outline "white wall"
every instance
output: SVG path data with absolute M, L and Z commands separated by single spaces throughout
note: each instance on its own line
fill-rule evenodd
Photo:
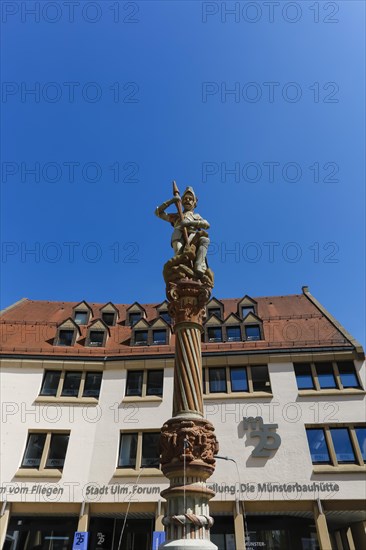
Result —
M 86 494 L 86 487 L 93 483 L 97 486 L 135 484 L 136 478 L 113 478 L 117 460 L 120 429 L 159 429 L 166 420 L 171 417 L 173 385 L 173 368 L 165 368 L 163 403 L 123 403 L 126 379 L 126 373 L 122 361 L 117 364 L 109 363 L 104 373 L 98 406 L 34 404 L 40 390 L 44 369 L 50 362 L 23 360 L 4 360 L 1 366 L 1 395 L 2 403 L 0 484 L 8 488 L 7 501 L 63 502 L 89 500 L 101 502 L 125 501 L 132 496 L 111 494 L 109 489 L 108 494 L 93 496 Z M 299 397 L 292 362 L 269 364 L 273 398 L 212 400 L 205 402 L 206 418 L 214 423 L 220 446 L 220 454 L 234 459 L 238 465 L 239 475 L 234 463 L 218 460 L 216 471 L 209 483 L 232 485 L 239 481 L 243 484 L 288 483 L 310 484 L 314 482 L 330 482 L 338 484 L 339 492 L 325 491 L 320 493 L 321 498 L 354 499 L 364 498 L 365 490 L 361 474 L 355 473 L 314 474 L 304 427 L 305 423 L 356 422 L 365 421 L 365 396 L 336 396 L 311 398 Z M 28 431 L 32 429 L 63 429 L 72 430 L 65 465 L 61 479 L 31 479 L 14 477 L 21 463 L 25 448 Z M 268 459 L 250 457 L 256 440 L 249 440 L 243 429 L 242 416 L 262 416 L 265 423 L 277 423 L 282 442 L 277 452 Z M 317 498 L 313 494 L 297 492 L 295 496 L 282 493 L 255 493 L 241 493 L 246 499 L 279 500 Z M 145 478 L 139 478 L 139 487 L 168 487 L 164 477 Z M 50 496 L 32 494 L 33 486 L 64 488 L 62 494 Z M 142 501 L 158 500 L 158 495 L 144 494 L 135 492 L 131 498 Z M 227 492 L 217 494 L 216 500 L 234 500 L 236 496 Z M 28 489 L 28 494 L 9 494 L 9 487 Z M 363 380 L 366 368 L 362 366 Z M 0 500 L 5 500 L 2 492 Z

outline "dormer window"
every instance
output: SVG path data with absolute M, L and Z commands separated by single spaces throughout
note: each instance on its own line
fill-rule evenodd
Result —
M 261 338 L 261 334 L 259 325 L 245 325 L 245 339 L 249 341 L 260 340 Z
M 158 345 L 163 345 L 167 343 L 167 333 L 166 329 L 155 329 L 157 330 L 153 330 L 153 344 Z
M 242 314 L 242 318 L 245 319 L 248 314 L 251 313 L 255 314 L 255 307 L 253 306 L 243 306 L 241 309 Z
M 222 318 L 221 309 L 222 308 L 210 307 L 212 308 L 208 308 L 207 313 L 208 311 L 208 317 L 212 316 L 210 315 L 215 315 L 220 319 Z
M 98 347 L 102 347 L 104 344 L 105 332 L 103 331 L 91 330 L 89 334 L 89 346 Z
M 136 345 L 148 345 L 148 330 L 135 330 L 134 334 L 135 344 Z
M 89 321 L 93 316 L 93 312 L 90 306 L 84 301 L 81 302 L 74 306 L 73 311 L 73 320 L 75 324 L 80 325 L 86 325 L 90 322 Z
M 244 320 L 249 316 L 247 315 L 251 315 L 257 316 L 257 307 L 258 305 L 256 301 L 246 294 L 238 303 L 237 308 L 237 313 L 242 320 Z
M 109 302 L 100 308 L 100 316 L 106 326 L 115 326 L 116 323 L 118 319 L 119 315 L 118 309 L 116 307 L 112 302 Z
M 89 313 L 86 311 L 75 311 L 74 318 L 75 323 L 76 323 L 79 325 L 85 325 L 88 323 L 88 319 Z
M 136 324 L 142 317 L 142 313 L 140 312 L 133 312 L 129 314 L 129 325 L 132 326 Z
M 126 325 L 131 327 L 135 325 L 142 319 L 146 319 L 146 312 L 144 308 L 137 302 L 134 302 L 132 305 L 127 308 L 126 313 Z
M 64 321 L 58 326 L 53 345 L 58 346 L 73 346 L 78 336 L 80 336 L 80 331 L 79 327 L 72 318 L 69 318 Z
M 59 332 L 57 345 L 64 346 L 72 346 L 74 338 L 74 330 L 65 329 L 61 329 Z
M 218 319 L 223 320 L 224 316 L 224 306 L 222 302 L 213 297 L 211 299 L 207 305 L 207 319 L 210 319 L 214 314 Z
M 110 334 L 108 327 L 104 323 L 101 319 L 97 319 L 89 326 L 86 339 L 85 345 L 89 347 L 105 347 L 107 338 Z
M 112 312 L 103 312 L 102 315 L 102 319 L 104 323 L 108 326 L 114 326 L 115 324 L 115 320 L 116 314 Z
M 162 319 L 164 319 L 167 323 L 171 324 L 171 318 L 167 310 L 163 311 L 160 311 L 159 314 Z
M 227 341 L 230 342 L 234 342 L 241 341 L 241 331 L 240 326 L 236 325 L 232 326 L 228 326 L 226 327 Z
M 207 333 L 208 341 L 211 342 L 221 342 L 222 340 L 222 327 L 212 326 L 207 328 Z

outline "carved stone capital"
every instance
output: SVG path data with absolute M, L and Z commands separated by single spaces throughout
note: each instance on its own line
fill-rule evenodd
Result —
M 175 283 L 168 283 L 166 290 L 166 295 L 169 302 L 168 310 L 170 315 L 174 321 L 176 325 L 180 323 L 195 323 L 201 327 L 206 317 L 206 306 L 210 298 L 211 290 L 210 286 L 199 281 L 195 281 L 188 279 L 182 279 Z
M 205 419 L 184 419 L 177 417 L 169 420 L 164 424 L 161 431 L 160 442 L 161 459 L 162 469 L 164 473 L 172 469 L 183 469 L 183 462 L 191 472 L 197 463 L 198 467 L 209 470 L 209 476 L 213 472 L 215 464 L 215 456 L 218 452 L 219 448 L 213 425 Z M 209 477 L 205 475 L 202 477 Z

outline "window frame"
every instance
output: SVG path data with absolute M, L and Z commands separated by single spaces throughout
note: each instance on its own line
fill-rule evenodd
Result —
M 136 473 L 142 472 L 146 473 L 150 475 L 162 475 L 161 469 L 160 458 L 160 453 L 159 456 L 159 467 L 151 466 L 142 467 L 142 458 L 143 436 L 146 434 L 153 434 L 160 435 L 160 431 L 156 429 L 148 429 L 146 430 L 121 430 L 120 433 L 118 450 L 116 471 L 117 475 L 130 475 L 131 472 Z M 136 459 L 135 463 L 135 467 L 127 466 L 119 466 L 119 458 L 120 456 L 122 439 L 123 435 L 128 435 L 130 434 L 137 434 Z
M 166 309 L 158 312 L 160 318 L 164 320 L 164 321 L 170 325 L 172 324 L 172 320 L 168 310 Z M 166 318 L 167 316 L 168 318 L 168 319 Z M 165 314 L 165 318 L 164 316 Z
M 63 327 L 59 328 L 57 332 L 55 346 L 66 347 L 71 347 L 75 344 L 77 337 L 77 332 L 76 328 L 61 328 Z M 63 344 L 60 342 L 60 338 L 61 332 L 73 332 L 73 335 L 70 344 Z
M 206 331 L 207 337 L 206 342 L 209 343 L 220 343 L 224 342 L 223 335 L 223 326 L 221 325 L 208 325 Z M 221 338 L 214 338 L 210 339 L 209 334 L 210 329 L 219 329 L 221 332 Z
M 151 331 L 152 337 L 152 341 L 151 345 L 159 346 L 160 345 L 167 345 L 168 343 L 168 332 L 166 328 L 153 328 L 152 326 Z M 154 332 L 158 332 L 165 333 L 165 341 L 163 342 L 156 342 L 154 339 Z
M 219 306 L 208 306 L 207 309 L 207 319 L 208 319 L 213 315 L 215 315 L 218 319 L 222 321 L 223 319 L 223 308 Z
M 74 310 L 73 316 L 73 320 L 77 326 L 84 326 L 88 324 L 90 316 L 90 314 L 89 310 L 85 309 L 76 309 L 78 310 Z M 78 322 L 76 319 L 77 314 L 82 314 L 86 316 L 85 318 L 85 322 Z
M 240 308 L 240 316 L 243 321 L 245 320 L 248 315 L 252 313 L 254 315 L 256 315 L 256 308 L 254 304 L 249 304 L 245 305 L 241 305 Z M 252 311 L 247 312 L 244 316 L 243 310 L 245 307 L 245 309 L 249 309 Z
M 340 360 L 338 361 L 324 361 L 324 364 L 329 363 L 332 365 L 333 372 L 333 376 L 335 380 L 336 386 L 331 388 L 322 388 L 320 385 L 318 373 L 316 366 L 316 364 L 321 364 L 321 361 L 305 361 L 293 362 L 294 373 L 297 385 L 296 370 L 295 366 L 298 364 L 308 364 L 310 367 L 310 373 L 313 383 L 313 388 L 306 389 L 304 388 L 300 389 L 297 384 L 298 391 L 301 395 L 302 392 L 316 392 L 337 393 L 341 391 L 344 392 L 364 391 L 364 389 L 360 377 L 353 360 L 344 361 Z M 341 375 L 339 369 L 339 364 L 344 363 L 348 363 L 353 362 L 354 372 L 358 385 L 357 387 L 344 387 L 341 379 Z
M 141 319 L 144 319 L 144 316 L 142 311 L 133 311 L 128 313 L 127 325 L 131 327 L 131 328 L 135 326 Z M 136 321 L 132 323 L 132 319 L 131 318 L 135 315 L 140 315 L 140 316 Z
M 257 322 L 246 322 L 248 323 L 244 323 L 244 334 L 243 334 L 245 343 L 246 342 L 255 342 L 263 340 L 261 323 Z M 247 333 L 247 331 L 246 333 L 248 327 L 254 327 L 258 328 L 259 334 L 259 338 L 248 338 Z
M 256 364 L 248 365 L 221 365 L 204 366 L 202 369 L 202 375 L 203 393 L 205 398 L 215 399 L 215 397 L 222 397 L 229 396 L 233 398 L 243 396 L 253 396 L 270 397 L 273 395 L 272 390 L 270 374 L 268 364 L 261 364 L 255 365 Z M 226 392 L 210 392 L 210 369 L 217 369 L 219 368 L 225 368 L 226 376 Z M 257 367 L 267 367 L 269 386 L 269 391 L 255 390 L 253 384 L 253 379 L 252 370 Z M 248 389 L 247 391 L 237 391 L 232 389 L 231 374 L 231 369 L 243 368 L 246 372 L 247 385 Z
M 57 370 L 59 369 L 45 369 L 44 371 L 40 389 L 38 395 L 37 400 L 51 399 L 52 400 L 56 399 L 65 400 L 92 399 L 98 401 L 100 396 L 100 394 L 103 378 L 103 371 L 97 370 L 91 370 L 83 371 L 71 369 Z M 78 396 L 63 396 L 62 393 L 66 374 L 72 372 L 81 373 L 81 378 L 78 392 Z M 101 383 L 98 397 L 92 396 L 84 396 L 85 382 L 88 374 L 101 374 Z M 43 385 L 47 372 L 59 372 L 60 376 L 57 389 L 56 391 L 56 395 L 42 395 L 41 393 Z
M 105 325 L 109 327 L 111 326 L 115 326 L 116 324 L 117 312 L 113 311 L 102 311 L 101 314 L 101 319 Z M 113 316 L 112 323 L 110 324 L 107 323 L 104 318 L 105 315 L 112 316 Z
M 320 470 L 321 468 L 325 468 L 329 471 L 338 471 L 335 469 L 346 471 L 352 471 L 356 466 L 356 470 L 361 467 L 363 470 L 366 466 L 366 460 L 363 459 L 362 452 L 358 440 L 356 432 L 356 428 L 366 428 L 366 423 L 343 423 L 321 424 L 305 424 L 305 431 L 313 429 L 323 429 L 330 459 L 330 463 L 315 463 L 311 461 L 315 470 Z M 348 462 L 338 461 L 336 452 L 332 437 L 331 430 L 339 428 L 345 428 L 347 429 L 352 448 L 355 458 L 355 462 Z M 311 459 L 310 447 L 309 449 L 310 461 Z
M 158 399 L 162 401 L 164 392 L 164 368 L 158 369 L 153 368 L 151 369 L 131 369 L 127 369 L 124 399 L 132 400 L 149 399 L 154 400 Z M 129 373 L 133 373 L 135 372 L 142 372 L 142 384 L 141 395 L 128 395 L 127 393 L 128 383 L 128 379 Z M 162 391 L 161 395 L 153 394 L 148 394 L 148 376 L 150 372 L 162 372 Z
M 102 328 L 94 329 L 92 325 L 88 330 L 86 342 L 86 346 L 89 347 L 105 347 L 107 338 L 107 330 Z M 98 342 L 97 344 L 92 342 L 91 335 L 92 332 L 99 333 L 103 334 L 102 335 L 102 340 L 100 344 Z
M 243 341 L 243 333 L 242 329 L 241 324 L 237 323 L 239 324 L 229 324 L 225 326 L 225 341 L 229 343 L 232 343 L 239 342 Z M 235 339 L 229 339 L 228 332 L 228 331 L 233 328 L 238 329 L 239 333 L 239 338 Z
M 27 471 L 30 477 L 34 473 L 38 474 L 41 473 L 47 477 L 47 472 L 55 472 L 62 473 L 64 468 L 67 454 L 68 446 L 70 442 L 71 430 L 49 430 L 51 431 L 44 430 L 30 429 L 27 434 L 26 442 L 18 472 L 22 473 L 22 475 L 27 475 Z M 68 435 L 69 438 L 67 443 L 63 466 L 61 467 L 47 467 L 46 465 L 50 453 L 52 436 L 54 435 Z M 29 439 L 31 435 L 40 435 L 45 434 L 46 436 L 41 455 L 39 466 L 22 466 L 25 459 Z

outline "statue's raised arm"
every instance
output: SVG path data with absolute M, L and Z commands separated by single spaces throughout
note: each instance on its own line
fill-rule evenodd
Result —
M 194 278 L 202 278 L 205 274 L 207 270 L 207 262 L 206 258 L 209 242 L 209 238 L 206 229 L 209 229 L 210 225 L 207 220 L 203 219 L 199 214 L 194 212 L 198 200 L 192 187 L 187 187 L 184 192 L 181 199 L 175 182 L 173 182 L 173 198 L 165 202 L 156 208 L 155 213 L 158 217 L 171 223 L 174 228 L 171 240 L 171 244 L 174 250 L 175 255 L 173 261 L 175 268 L 178 264 L 185 271 L 189 268 Z M 176 204 L 177 212 L 173 213 L 167 213 L 166 210 L 171 204 Z

